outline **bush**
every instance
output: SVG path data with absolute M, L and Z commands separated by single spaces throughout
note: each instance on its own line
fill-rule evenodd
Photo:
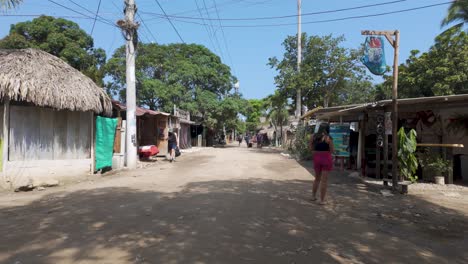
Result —
M 311 153 L 309 147 L 309 143 L 311 135 L 311 131 L 309 131 L 309 128 L 301 124 L 297 127 L 295 135 L 295 138 L 293 142 L 292 147 L 290 150 L 293 155 L 298 159 L 303 160 L 311 159 Z

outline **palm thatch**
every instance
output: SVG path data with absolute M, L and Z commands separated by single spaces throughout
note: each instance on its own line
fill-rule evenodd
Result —
M 11 50 L 0 50 L 0 100 L 7 97 L 15 101 L 25 101 L 40 106 L 51 107 L 60 110 L 66 109 L 74 111 L 92 111 L 96 113 L 103 113 L 109 115 L 112 110 L 111 100 L 102 88 L 98 87 L 92 80 L 62 60 L 44 51 L 33 49 Z

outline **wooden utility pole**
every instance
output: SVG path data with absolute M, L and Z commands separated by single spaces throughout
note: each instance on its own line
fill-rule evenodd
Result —
M 399 45 L 400 32 L 398 30 L 390 31 L 377 31 L 365 30 L 360 32 L 363 35 L 376 35 L 385 36 L 393 48 L 394 50 L 393 74 L 392 97 L 392 189 L 396 191 L 398 183 L 399 178 L 398 173 L 398 160 L 397 156 L 398 150 L 398 138 L 397 134 L 398 126 L 398 69 Z
M 301 60 L 302 54 L 302 47 L 301 43 L 302 43 L 301 39 L 302 35 L 301 28 L 301 0 L 297 0 L 298 16 L 298 23 L 297 44 L 297 73 L 301 72 L 300 71 Z M 297 87 L 296 106 L 296 118 L 300 118 L 302 111 L 301 98 L 302 100 L 301 90 L 301 86 Z
M 136 54 L 135 52 L 137 40 L 136 37 L 136 32 L 139 25 L 134 20 L 136 9 L 135 0 L 125 0 L 125 19 L 117 21 L 117 23 L 122 30 L 126 41 L 126 123 L 126 164 L 129 169 L 135 169 L 137 164 L 137 156 L 136 117 L 135 113 L 136 107 L 136 94 L 135 59 Z

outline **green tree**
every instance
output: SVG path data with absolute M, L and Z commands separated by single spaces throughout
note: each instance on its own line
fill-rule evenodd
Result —
M 263 99 L 249 99 L 248 102 L 247 110 L 245 114 L 246 116 L 246 127 L 247 131 L 254 131 L 259 127 L 260 123 L 260 118 L 266 116 L 266 107 L 265 100 Z
M 283 125 L 287 124 L 289 113 L 287 103 L 287 98 L 282 94 L 278 90 L 272 95 L 268 96 L 265 100 L 268 106 L 268 112 L 267 116 L 274 128 L 276 132 L 278 127 L 280 128 L 280 138 L 283 139 Z M 275 133 L 274 136 L 275 145 L 277 146 L 279 145 L 277 133 Z
M 30 21 L 21 22 L 11 26 L 9 34 L 4 38 L 0 40 L 0 48 L 7 49 L 11 49 L 34 48 L 43 50 L 62 59 L 95 81 L 98 85 L 102 85 L 103 72 L 101 67 L 105 64 L 106 58 L 105 50 L 98 48 L 94 48 L 93 39 L 75 23 L 65 19 L 46 16 L 41 16 Z
M 468 0 L 458 0 L 454 2 L 453 1 L 448 10 L 448 12 L 446 16 L 443 20 L 441 24 L 442 27 L 450 24 L 454 22 L 461 22 L 456 25 L 455 25 L 450 29 L 457 28 L 462 28 L 464 24 L 468 22 Z
M 303 104 L 310 108 L 318 105 L 322 105 L 326 107 L 333 105 L 360 99 L 362 97 L 356 96 L 350 96 L 354 85 L 359 84 L 360 89 L 366 89 L 362 93 L 368 93 L 367 89 L 373 88 L 369 84 L 369 77 L 366 73 L 364 66 L 359 62 L 360 50 L 349 49 L 342 46 L 344 40 L 344 36 L 334 37 L 331 35 L 321 37 L 319 36 L 308 36 L 303 32 L 303 41 L 301 70 L 298 74 L 296 65 L 297 49 L 297 40 L 295 36 L 288 36 L 283 43 L 285 51 L 281 60 L 275 57 L 270 58 L 268 65 L 277 70 L 278 74 L 275 78 L 275 83 L 282 94 L 286 94 L 288 98 L 295 99 L 297 88 L 301 87 Z M 295 100 L 291 101 L 295 104 Z
M 203 117 L 203 123 L 211 128 L 221 128 L 224 124 L 228 128 L 234 128 L 236 124 L 237 114 L 242 111 L 244 103 L 240 95 L 232 93 L 233 83 L 237 80 L 231 74 L 229 67 L 221 62 L 220 58 L 204 46 L 193 44 L 174 44 L 164 45 L 139 43 L 136 58 L 137 99 L 139 104 L 154 109 L 170 112 L 175 105 L 192 113 L 200 113 Z M 123 46 L 116 50 L 106 66 L 106 72 L 111 80 L 107 85 L 109 92 L 114 95 L 120 95 L 121 99 L 125 99 L 125 47 Z
M 418 56 L 419 51 L 413 50 L 409 58 L 399 68 L 399 97 L 405 98 L 414 97 L 422 97 L 468 93 L 468 34 L 459 28 L 451 28 L 435 38 L 435 43 L 428 51 Z M 387 90 L 392 84 L 392 80 L 391 76 L 386 76 L 385 85 Z

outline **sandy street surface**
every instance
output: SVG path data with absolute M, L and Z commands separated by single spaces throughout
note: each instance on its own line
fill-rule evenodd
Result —
M 404 196 L 399 195 L 383 197 L 380 186 L 351 177 L 346 173 L 334 172 L 329 181 L 329 205 L 322 206 L 310 201 L 312 179 L 310 162 L 299 163 L 270 149 L 251 149 L 229 146 L 224 148 L 207 148 L 197 152 L 186 153 L 175 163 L 159 161 L 143 169 L 104 176 L 93 176 L 94 180 L 34 192 L 0 194 L 0 263 L 22 264 L 73 263 L 269 263 L 468 263 L 468 194 L 463 188 L 448 192 L 435 190 Z

